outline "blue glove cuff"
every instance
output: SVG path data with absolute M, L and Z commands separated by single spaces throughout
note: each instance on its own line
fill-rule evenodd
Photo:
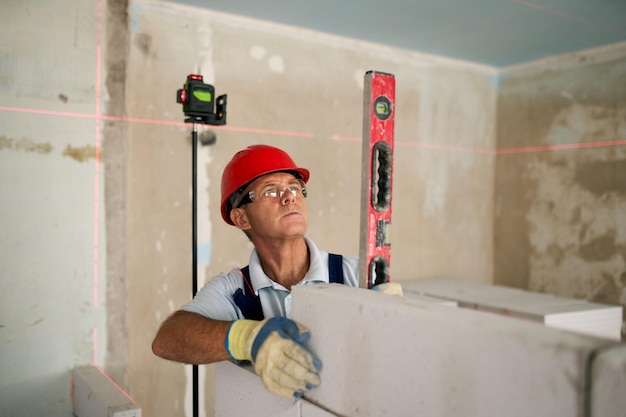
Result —
M 253 343 L 251 351 L 251 356 L 254 362 L 255 361 L 259 350 L 268 336 L 273 332 L 277 332 L 279 336 L 285 339 L 289 339 L 300 345 L 308 339 L 310 335 L 308 332 L 301 333 L 297 324 L 293 321 L 284 317 L 275 317 L 268 320 L 259 331 Z M 303 347 L 311 357 L 313 365 L 318 372 L 322 369 L 322 364 L 315 354 L 309 351 Z
M 235 322 L 233 321 L 230 325 L 227 332 L 224 344 L 227 352 L 228 352 L 229 356 L 234 360 L 237 360 L 232 355 L 229 344 L 229 340 L 230 332 Z
M 299 333 L 298 326 L 292 321 L 284 317 L 273 317 L 267 321 L 259 331 L 252 344 L 251 355 L 254 362 L 256 358 L 258 351 L 266 339 L 272 332 L 276 331 L 281 337 L 291 339 L 296 339 Z

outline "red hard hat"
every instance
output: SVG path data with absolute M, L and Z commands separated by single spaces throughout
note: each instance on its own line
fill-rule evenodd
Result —
M 294 171 L 305 183 L 308 181 L 310 173 L 307 169 L 298 167 L 287 153 L 278 148 L 266 145 L 253 145 L 235 154 L 223 171 L 221 186 L 221 213 L 224 220 L 229 224 L 233 224 L 230 218 L 231 203 L 228 201 L 235 192 L 260 176 L 275 172 L 288 171 Z

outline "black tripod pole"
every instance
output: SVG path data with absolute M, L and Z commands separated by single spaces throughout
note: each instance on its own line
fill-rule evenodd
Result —
M 192 296 L 195 296 L 198 290 L 197 285 L 197 210 L 197 150 L 198 146 L 197 125 L 194 120 L 192 134 Z M 199 417 L 199 380 L 198 365 L 193 365 L 192 368 L 193 390 L 193 404 L 192 408 L 193 412 L 193 417 Z
M 202 75 L 190 74 L 182 89 L 177 90 L 176 101 L 183 105 L 183 112 L 186 117 L 185 123 L 193 123 L 192 138 L 192 297 L 195 297 L 198 290 L 198 256 L 197 233 L 197 155 L 198 141 L 197 124 L 226 125 L 226 94 L 214 98 L 214 86 L 204 83 Z M 198 365 L 192 365 L 193 393 L 192 403 L 193 417 L 199 417 L 199 378 Z

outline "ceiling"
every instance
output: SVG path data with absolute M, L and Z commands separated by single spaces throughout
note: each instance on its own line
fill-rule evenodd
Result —
M 626 41 L 626 0 L 386 0 L 382 1 L 364 0 L 315 0 L 311 1 L 297 0 L 173 0 L 175 2 L 356 39 L 501 68 L 552 56 Z

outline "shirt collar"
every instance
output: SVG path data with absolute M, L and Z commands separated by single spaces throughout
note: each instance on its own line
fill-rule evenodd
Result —
M 328 283 L 328 268 L 322 259 L 322 255 L 314 243 L 309 238 L 304 237 L 306 243 L 308 247 L 310 256 L 310 266 L 303 280 L 295 285 L 302 285 L 310 283 Z M 256 249 L 253 249 L 249 262 L 249 269 L 251 284 L 257 296 L 260 289 L 267 287 L 273 287 L 274 289 L 287 291 L 286 288 L 270 279 L 265 273 L 262 268 Z

